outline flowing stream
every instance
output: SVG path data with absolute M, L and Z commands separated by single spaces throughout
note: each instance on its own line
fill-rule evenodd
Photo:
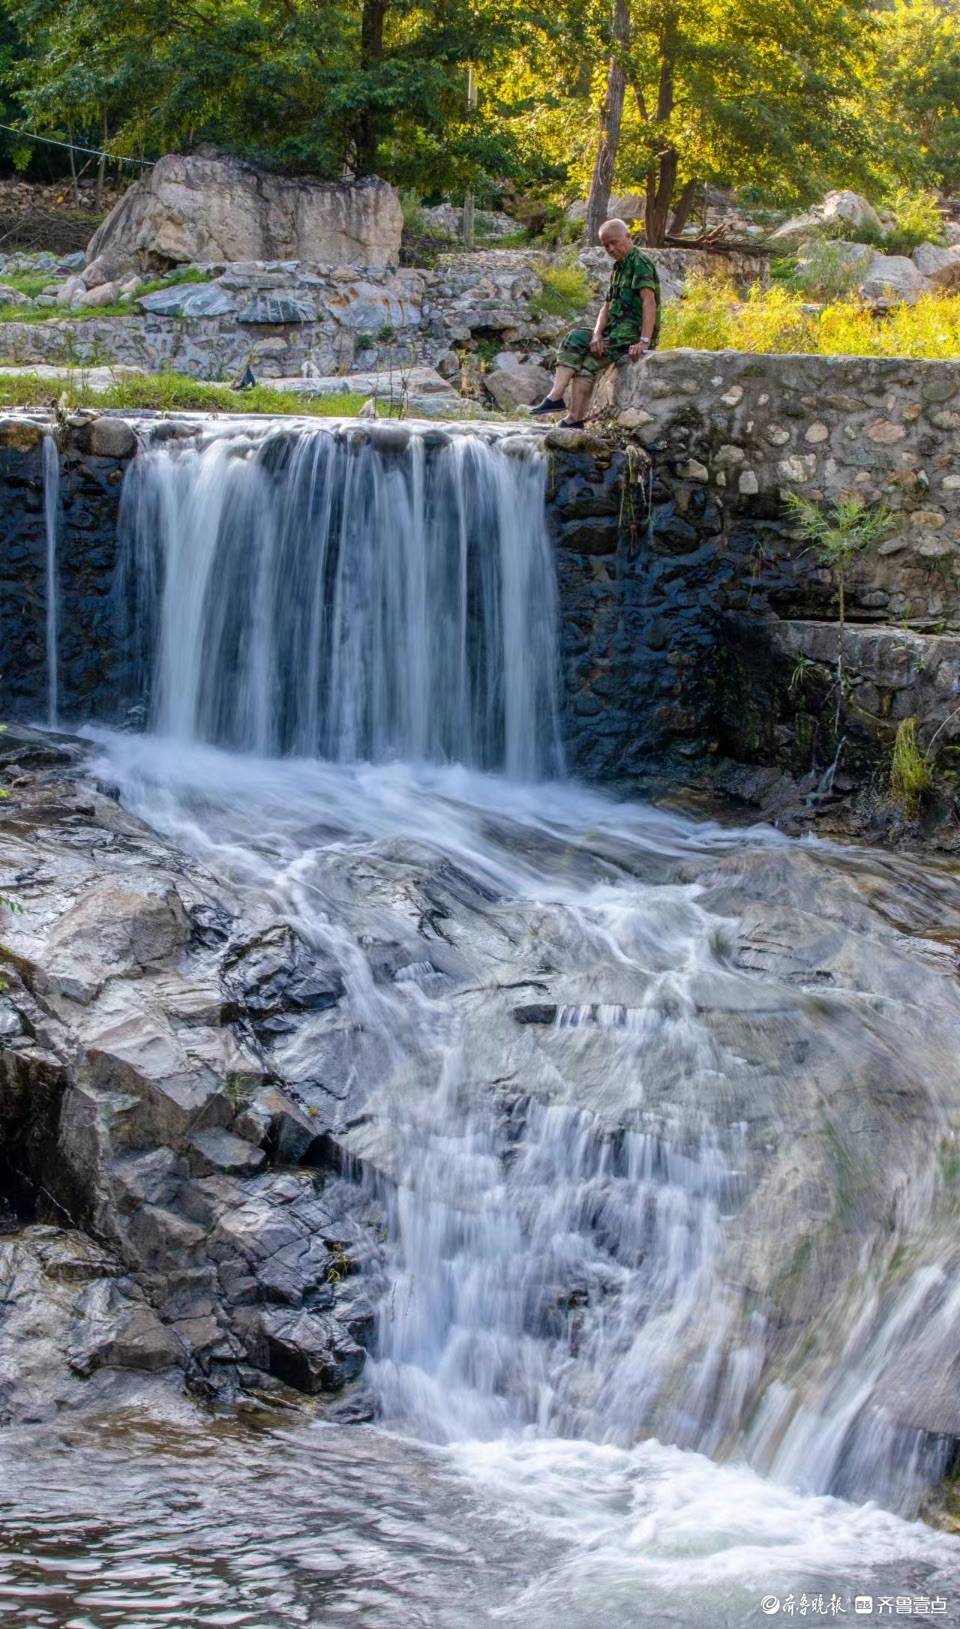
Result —
M 407 434 L 380 445 L 334 430 L 241 429 L 142 453 L 128 475 L 117 618 L 151 725 L 145 736 L 92 728 L 97 775 L 232 893 L 287 920 L 344 975 L 345 999 L 277 1042 L 277 1068 L 335 1123 L 362 1183 L 387 1216 L 383 1260 L 370 1272 L 379 1323 L 365 1378 L 378 1403 L 375 1426 L 211 1420 L 148 1395 L 140 1413 L 23 1429 L 7 1438 L 0 1596 L 16 1629 L 312 1625 L 739 1626 L 782 1615 L 960 1622 L 960 1541 L 916 1519 L 955 1451 L 960 1248 L 949 1189 L 957 1130 L 955 940 L 960 940 L 960 881 L 908 860 L 789 842 L 768 828 L 731 829 L 608 797 L 563 777 L 557 699 L 556 607 L 539 457 L 469 435 Z M 373 976 L 371 943 L 393 946 L 389 976 Z

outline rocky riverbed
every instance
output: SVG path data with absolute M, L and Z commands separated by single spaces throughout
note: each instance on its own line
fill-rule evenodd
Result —
M 960 886 L 953 870 L 707 825 L 572 790 L 524 793 L 499 780 L 277 765 L 107 735 L 95 746 L 20 733 L 4 741 L 3 891 L 20 907 L 6 922 L 2 1057 L 5 1185 L 14 1212 L 4 1241 L 3 1406 L 6 1421 L 48 1419 L 64 1408 L 119 1399 L 148 1372 L 212 1398 L 269 1392 L 337 1393 L 352 1415 L 370 1411 L 361 1372 L 369 1350 L 378 1411 L 446 1436 L 452 1418 L 525 1418 L 545 1363 L 561 1430 L 632 1440 L 643 1424 L 670 1440 L 725 1453 L 738 1440 L 761 1468 L 789 1466 L 812 1486 L 911 1505 L 948 1464 L 960 1427 L 949 1330 L 956 1260 L 950 1179 L 960 1112 L 954 1081 Z M 507 1285 L 522 1266 L 519 1321 L 484 1306 L 483 1275 Z M 473 1318 L 469 1361 L 442 1409 L 431 1397 Z M 417 1336 L 396 1313 L 426 1295 L 437 1321 Z M 461 1260 L 460 1312 L 440 1312 L 448 1260 Z M 515 1207 L 524 1248 L 487 1231 Z M 477 1371 L 487 1339 L 494 1376 Z

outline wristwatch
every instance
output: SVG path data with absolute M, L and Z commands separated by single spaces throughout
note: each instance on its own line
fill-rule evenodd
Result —
M 641 335 L 637 343 L 638 343 L 645 348 L 649 349 L 651 343 L 651 339 Z

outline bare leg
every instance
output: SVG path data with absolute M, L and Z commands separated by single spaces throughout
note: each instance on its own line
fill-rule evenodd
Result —
M 594 381 L 591 376 L 579 376 L 574 379 L 571 389 L 569 404 L 569 417 L 577 421 L 585 419 L 593 389 Z
M 567 387 L 574 376 L 574 369 L 564 365 L 559 365 L 556 370 L 549 394 L 551 399 L 557 401 L 562 399 Z

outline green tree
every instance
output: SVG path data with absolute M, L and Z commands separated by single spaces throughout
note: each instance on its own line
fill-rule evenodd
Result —
M 106 109 L 113 147 L 123 153 L 152 155 L 208 140 L 242 157 L 335 178 L 347 171 L 362 175 L 378 171 L 427 190 L 468 184 L 510 166 L 511 142 L 492 105 L 469 114 L 465 104 L 465 65 L 481 57 L 492 64 L 504 59 L 519 37 L 525 9 L 513 0 L 308 0 L 125 0 L 4 0 L 28 50 L 8 75 L 31 120 L 44 129 L 101 120 Z
M 618 171 L 622 177 L 640 177 L 645 195 L 646 240 L 655 245 L 684 225 L 699 182 L 751 184 L 811 198 L 843 168 L 846 182 L 866 174 L 866 141 L 850 92 L 872 51 L 875 26 L 868 0 L 631 0 L 614 0 L 608 91 L 621 81 L 628 87 L 619 134 Z M 591 198 L 589 221 L 601 218 L 608 200 Z M 609 151 L 612 128 L 600 138 Z M 608 152 L 605 171 L 613 174 Z
M 960 0 L 893 0 L 892 8 L 878 13 L 878 43 L 875 70 L 863 84 L 863 117 L 888 180 L 953 189 L 960 185 Z

